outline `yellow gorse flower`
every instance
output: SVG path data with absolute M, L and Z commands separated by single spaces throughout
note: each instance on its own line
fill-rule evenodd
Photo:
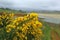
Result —
M 42 23 L 38 21 L 37 21 L 34 23 L 38 26 L 42 27 Z
M 38 14 L 36 13 L 31 13 L 30 16 L 38 16 Z
M 11 17 L 13 17 L 15 15 L 12 13 L 8 15 Z
M 8 34 L 11 30 L 11 28 L 8 28 L 6 31 Z
M 10 37 L 10 36 L 13 35 L 13 37 L 12 38 L 15 39 L 15 38 L 18 39 L 19 38 L 19 40 L 29 40 L 29 37 L 32 40 L 33 38 L 32 37 L 34 37 L 34 40 L 39 38 L 40 39 L 40 37 L 42 35 L 42 31 L 41 28 L 42 28 L 42 23 L 41 22 L 39 22 L 39 20 L 38 20 L 38 14 L 37 13 L 31 13 L 26 15 L 26 16 L 23 16 L 23 17 L 16 17 L 14 18 L 14 14 L 12 13 L 11 14 L 7 14 L 7 13 L 6 14 L 4 13 L 4 14 L 0 15 L 0 20 L 1 22 L 0 22 L 0 26 L 2 26 L 4 30 L 6 30 L 7 33 L 9 33 L 9 35 L 8 36 Z M 4 16 L 5 15 L 5 16 Z M 11 34 L 11 35 L 10 34 Z M 16 35 L 15 35 L 16 34 Z M 10 36 L 9 35 L 10 35 Z M 15 36 L 15 37 L 14 37 Z M 17 37 L 18 37 L 18 38 Z

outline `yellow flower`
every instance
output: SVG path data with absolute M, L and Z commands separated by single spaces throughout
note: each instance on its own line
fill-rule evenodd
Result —
M 39 19 L 36 17 L 32 19 L 35 21 L 37 21 Z
M 17 21 L 23 21 L 24 19 L 24 17 L 19 17 L 18 16 Z
M 5 19 L 5 16 L 2 16 L 3 19 Z
M 0 14 L 0 19 L 2 17 Z
M 19 32 L 16 32 L 17 36 L 21 35 L 19 33 Z
M 19 30 L 22 30 L 22 27 L 20 27 Z
M 30 33 L 34 35 L 35 33 L 36 32 L 32 32 Z
M 5 19 L 9 21 L 6 21 L 6 24 L 9 24 L 7 25 L 6 26 L 6 32 L 9 33 L 13 30 L 11 29 L 14 29 L 14 33 L 18 34 L 16 36 L 17 36 L 21 39 L 19 40 L 25 40 L 23 39 L 28 40 L 27 34 L 32 34 L 28 36 L 34 35 L 33 36 L 35 37 L 33 38 L 40 39 L 40 35 L 42 34 L 42 30 L 40 30 L 41 28 L 39 27 L 42 27 L 42 23 L 38 21 L 38 14 L 36 13 L 32 13 L 28 14 L 25 16 L 19 17 L 15 17 L 13 13 L 9 14 L 5 14 L 7 13 L 0 15 L 0 22 L 1 20 L 0 25 L 6 25 L 1 22 L 4 20 L 1 18 L 7 18 Z M 23 23 L 23 25 L 20 24 L 19 26 L 19 23 Z M 14 39 L 15 40 L 15 39 L 16 38 L 16 40 L 17 40 L 17 37 L 16 37 Z M 27 20 L 27 21 L 26 22 L 26 20 Z M 10 24 L 10 22 L 11 22 L 11 23 Z M 1 29 L 0 28 L 0 30 L 1 30 Z M 8 36 L 8 35 L 7 34 L 7 36 Z
M 18 17 L 17 20 L 20 21 L 21 19 L 22 18 Z
M 22 28 L 22 32 L 24 33 L 28 33 L 27 32 L 28 27 L 26 26 Z
M 17 29 L 20 29 L 18 26 Z
M 6 28 L 8 29 L 9 28 L 15 28 L 16 26 L 11 24 L 9 26 L 8 24 Z
M 32 24 L 33 28 L 39 28 L 35 25 L 37 24 Z
M 11 30 L 11 28 L 9 28 L 5 31 L 9 33 Z
M 24 38 L 27 40 L 27 37 Z
M 18 20 L 14 20 L 13 23 L 15 24 L 17 21 Z
M 27 20 L 27 17 L 24 16 L 24 20 Z
M 21 19 L 22 22 L 24 19 L 24 17 L 19 18 Z
M 23 24 L 22 27 L 23 25 L 23 27 L 27 25 Z
M 16 21 L 16 25 L 19 25 L 18 21 L 17 23 Z
M 37 26 L 42 27 L 42 23 L 38 21 L 35 22 L 35 23 Z
M 38 33 L 42 35 L 43 34 L 41 28 L 40 30 L 39 28 Z
M 9 16 L 12 17 L 15 15 L 12 13 L 10 13 Z
M 38 14 L 36 13 L 30 13 L 30 16 L 38 16 Z
M 14 25 L 12 25 L 12 28 L 16 28 L 16 26 Z
M 34 24 L 34 22 L 35 21 L 31 20 L 31 24 Z
M 24 38 L 26 36 L 22 34 L 20 35 Z

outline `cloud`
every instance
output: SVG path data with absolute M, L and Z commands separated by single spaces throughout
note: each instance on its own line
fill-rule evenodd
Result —
M 32 9 L 36 9 L 41 10 L 39 9 L 46 10 L 60 10 L 60 0 L 0 0 L 0 7 L 9 8 L 16 9 L 27 8 L 28 10 L 28 8 Z

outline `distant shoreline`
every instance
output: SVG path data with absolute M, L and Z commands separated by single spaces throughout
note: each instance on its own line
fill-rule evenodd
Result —
M 60 19 L 60 14 L 44 14 L 40 13 L 39 15 L 38 13 L 39 17 L 45 18 L 46 17 L 53 18 Z
M 38 14 L 39 16 L 38 17 L 42 19 L 43 19 L 43 21 L 51 23 L 60 24 L 60 14 Z

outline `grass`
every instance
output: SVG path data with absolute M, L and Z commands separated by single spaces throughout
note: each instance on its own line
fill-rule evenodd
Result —
M 42 19 L 39 20 L 42 22 L 43 26 L 42 31 L 43 29 L 43 35 L 42 40 L 51 40 L 51 30 L 50 26 L 45 22 L 40 20 L 44 20 Z
M 53 28 L 56 33 L 57 31 L 57 33 L 59 36 L 60 38 L 60 30 L 59 32 L 60 28 L 59 26 L 55 26 L 57 27 L 51 27 Z
M 49 23 L 45 22 L 42 22 L 44 26 L 43 25 L 44 29 L 43 30 L 44 36 L 42 40 L 52 40 L 52 36 L 51 31 L 55 30 L 53 31 L 58 34 L 57 35 L 59 38 L 60 36 L 60 30 L 59 32 L 60 28 L 60 25 L 58 24 Z M 55 37 L 54 39 L 56 39 Z M 54 35 L 54 34 L 53 33 L 53 35 Z
M 47 25 L 51 26 L 52 31 L 53 29 L 60 37 L 60 30 L 59 32 L 60 28 L 60 24 L 56 24 L 50 23 Z
M 43 26 L 44 24 L 43 29 L 44 27 L 43 32 L 44 36 L 42 40 L 51 40 L 51 30 L 50 26 L 45 23 L 44 22 Z

